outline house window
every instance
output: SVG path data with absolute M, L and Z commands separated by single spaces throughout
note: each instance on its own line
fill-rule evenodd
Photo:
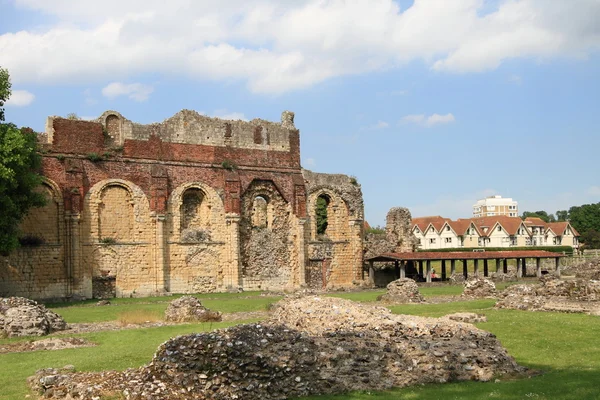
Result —
M 500 231 L 498 232 L 502 231 L 502 227 L 500 226 L 498 226 L 497 229 L 497 231 Z
M 452 238 L 445 238 L 445 242 L 448 243 L 452 243 Z
M 446 228 L 446 231 L 450 231 L 450 227 L 448 225 Z
M 430 240 L 429 238 L 429 242 L 430 244 L 434 244 L 436 243 L 436 239 L 435 238 L 431 238 Z

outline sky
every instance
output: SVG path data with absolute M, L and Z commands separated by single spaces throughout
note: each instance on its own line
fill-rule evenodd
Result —
M 297 0 L 293 1 L 273 0 L 0 0 L 0 66 L 9 69 L 14 92 L 6 107 L 7 121 L 43 131 L 47 116 L 75 113 L 82 118 L 96 118 L 109 108 L 138 123 L 160 122 L 184 108 L 227 119 L 265 119 L 279 122 L 282 110 L 294 110 L 301 135 L 302 167 L 319 172 L 354 175 L 363 188 L 366 220 L 372 225 L 383 225 L 390 207 L 408 207 L 414 217 L 436 215 L 454 219 L 471 217 L 473 203 L 486 196 L 498 194 L 519 201 L 519 211 L 557 210 L 600 201 L 600 0 Z

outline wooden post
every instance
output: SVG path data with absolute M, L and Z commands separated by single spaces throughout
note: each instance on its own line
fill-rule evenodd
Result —
M 426 265 L 427 269 L 426 270 L 426 281 L 427 283 L 431 283 L 431 260 L 427 260 Z
M 468 279 L 467 261 L 465 258 L 463 261 L 463 275 L 465 280 Z
M 542 275 L 541 270 L 541 258 L 537 257 L 539 258 L 536 258 L 536 275 L 539 279 Z
M 456 261 L 457 260 L 453 259 L 451 261 L 451 276 L 456 274 Z
M 488 264 L 488 259 L 485 259 L 483 260 L 484 264 L 484 277 L 488 277 L 489 273 Z
M 399 261 L 397 260 L 394 261 L 395 269 L 395 278 L 398 279 L 400 278 L 400 274 Z
M 447 277 L 446 274 L 446 260 L 441 260 L 441 280 L 444 281 L 445 281 Z
M 479 259 L 474 259 L 474 273 L 475 277 L 479 277 Z
M 522 273 L 521 258 L 517 258 L 516 260 L 517 264 L 517 278 L 521 278 L 522 277 Z
M 496 259 L 496 272 L 497 274 L 500 270 L 501 259 L 500 261 L 500 259 Z
M 560 277 L 561 276 L 560 265 L 560 259 L 561 258 L 557 257 L 555 259 L 555 272 L 556 276 Z
M 527 276 L 526 262 L 526 258 L 523 258 L 522 261 L 522 276 L 525 277 Z
M 423 260 L 419 260 L 419 274 L 422 279 L 424 276 L 423 271 L 424 273 L 423 268 Z
M 505 258 L 503 261 L 503 273 L 506 274 L 508 273 L 508 260 Z
M 375 278 L 374 263 L 373 261 L 369 261 L 369 283 L 372 285 L 376 284 L 375 283 Z
M 405 278 L 406 276 L 406 262 L 404 261 L 402 261 L 400 265 L 400 278 Z

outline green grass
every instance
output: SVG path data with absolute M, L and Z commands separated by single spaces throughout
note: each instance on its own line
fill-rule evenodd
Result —
M 600 318 L 577 314 L 541 313 L 493 309 L 494 300 L 481 300 L 434 304 L 391 306 L 392 312 L 435 317 L 454 312 L 467 311 L 486 314 L 489 322 L 477 324 L 480 328 L 493 332 L 519 363 L 545 373 L 528 379 L 505 380 L 495 383 L 464 382 L 439 385 L 427 385 L 381 392 L 367 392 L 330 396 L 313 396 L 306 400 L 330 400 L 463 399 L 600 399 L 600 346 L 597 341 L 600 330 Z M 78 371 L 94 371 L 110 369 L 122 370 L 129 367 L 137 367 L 149 362 L 159 344 L 176 335 L 224 327 L 232 323 L 205 323 L 76 335 L 98 344 L 98 347 L 52 351 L 43 351 L 27 353 L 0 354 L 0 399 L 23 399 L 28 392 L 26 378 L 40 368 L 59 367 L 69 364 L 75 365 Z M 163 309 L 172 298 L 161 297 L 148 299 L 115 299 L 112 306 L 92 307 L 89 302 L 67 305 L 53 305 L 53 309 L 73 320 L 90 321 L 115 319 L 120 310 Z M 263 297 L 256 294 L 240 294 L 202 295 L 203 303 L 210 308 L 226 312 L 262 310 L 278 297 Z M 461 286 L 432 286 L 420 288 L 426 296 L 448 296 L 460 294 Z M 334 296 L 364 301 L 374 301 L 383 290 L 331 294 Z M 31 339 L 0 339 L 0 344 Z
M 111 299 L 111 305 L 105 306 L 95 306 L 96 301 L 86 301 L 74 303 L 48 304 L 49 308 L 63 317 L 69 323 L 116 321 L 121 314 L 139 311 L 151 314 L 155 313 L 164 314 L 169 302 L 180 296 L 171 297 L 133 298 Z M 281 297 L 261 296 L 256 292 L 251 293 L 231 294 L 223 294 L 225 293 L 196 295 L 201 301 L 204 306 L 213 311 L 219 311 L 225 313 L 229 313 L 245 311 L 261 311 L 266 310 L 269 304 L 278 301 Z

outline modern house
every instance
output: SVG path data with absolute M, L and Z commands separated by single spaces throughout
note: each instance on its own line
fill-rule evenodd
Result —
M 567 222 L 547 223 L 538 218 L 528 218 L 524 220 L 518 217 L 512 217 L 502 215 L 465 219 L 459 219 L 455 221 L 439 216 L 415 218 L 412 221 L 412 233 L 417 239 L 420 250 L 451 248 L 510 247 L 543 246 L 571 246 L 578 249 L 578 232 Z
M 518 202 L 513 200 L 512 198 L 503 198 L 499 194 L 494 196 L 490 196 L 484 199 L 478 200 L 476 204 L 473 205 L 473 218 L 496 216 L 504 215 L 511 217 L 518 217 Z

